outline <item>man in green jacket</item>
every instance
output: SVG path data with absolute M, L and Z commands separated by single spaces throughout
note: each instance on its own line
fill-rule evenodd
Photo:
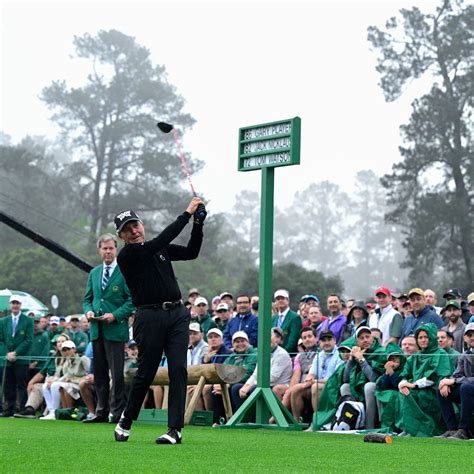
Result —
M 377 416 L 377 408 L 375 396 L 376 382 L 379 377 L 384 373 L 384 365 L 386 361 L 385 349 L 378 338 L 373 336 L 369 327 L 360 325 L 355 334 L 355 339 L 356 343 L 351 349 L 351 355 L 349 360 L 345 367 L 342 379 L 343 383 L 340 390 L 342 396 L 350 396 L 364 403 L 366 411 L 365 418 L 365 429 L 371 429 L 375 428 Z
M 34 332 L 31 353 L 32 358 L 29 367 L 29 373 L 28 378 L 30 381 L 32 377 L 41 371 L 49 357 L 51 346 L 50 339 L 48 333 L 41 328 L 40 323 L 40 317 L 34 317 Z
M 5 404 L 3 415 L 5 417 L 10 417 L 14 415 L 16 401 L 18 397 L 20 411 L 24 410 L 27 397 L 28 367 L 30 362 L 29 357 L 33 339 L 33 320 L 27 316 L 21 313 L 21 304 L 20 297 L 16 295 L 12 295 L 9 299 L 11 314 L 4 318 L 0 327 L 0 345 L 4 344 L 6 352 L 6 362 L 4 378 L 4 389 Z
M 274 300 L 279 312 L 272 319 L 272 327 L 277 327 L 282 330 L 284 337 L 283 342 L 281 346 L 289 353 L 297 353 L 297 344 L 299 339 L 302 326 L 301 319 L 298 314 L 290 309 L 289 302 L 289 294 L 287 290 L 283 289 L 278 289 L 274 295 Z
M 212 318 L 209 312 L 209 308 L 207 299 L 199 295 L 194 301 L 194 305 L 196 316 L 191 318 L 191 322 L 196 322 L 200 324 L 201 330 L 204 336 L 204 341 L 207 342 L 207 334 L 210 329 L 217 328 L 217 325 Z
M 70 329 L 66 332 L 70 338 L 76 345 L 76 351 L 78 355 L 82 356 L 84 353 L 89 342 L 89 338 L 87 334 L 81 330 L 81 316 L 77 314 L 74 314 L 69 317 L 70 325 Z
M 104 263 L 93 269 L 90 273 L 85 292 L 83 304 L 84 313 L 90 322 L 90 337 L 93 346 L 94 368 L 94 377 L 97 399 L 96 416 L 83 421 L 90 423 L 108 422 L 109 411 L 111 415 L 111 422 L 117 422 L 125 408 L 124 365 L 125 343 L 129 340 L 128 318 L 134 311 L 130 293 L 116 260 L 117 252 L 117 238 L 111 234 L 104 234 L 98 238 L 98 251 Z M 111 395 L 109 407 L 109 394 Z

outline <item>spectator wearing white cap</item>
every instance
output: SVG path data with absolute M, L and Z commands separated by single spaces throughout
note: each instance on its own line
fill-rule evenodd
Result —
M 21 314 L 21 299 L 16 295 L 11 295 L 9 300 L 10 308 L 10 314 L 1 320 L 0 327 L 0 345 L 5 345 L 6 361 L 4 377 L 4 386 L 5 404 L 3 416 L 8 417 L 13 416 L 17 399 L 18 398 L 20 411 L 24 411 L 27 398 L 27 388 L 29 359 L 27 358 L 30 354 L 33 341 L 34 327 L 33 319 L 25 315 Z
M 203 335 L 199 323 L 194 322 L 189 325 L 189 343 L 187 361 L 187 365 L 196 365 L 200 364 L 204 355 L 207 351 L 208 345 L 203 339 Z
M 240 381 L 240 382 L 245 383 L 250 377 L 254 371 L 257 363 L 257 350 L 250 345 L 248 335 L 243 331 L 237 331 L 232 337 L 233 353 L 230 354 L 226 360 L 225 363 L 232 365 L 241 366 L 245 368 L 246 372 Z
M 226 291 L 223 291 L 219 296 L 221 304 L 222 303 L 226 303 L 229 307 L 229 311 L 233 314 L 234 308 L 233 296 L 230 292 Z
M 224 344 L 223 338 L 223 334 L 221 330 L 217 328 L 211 328 L 207 333 L 208 345 L 208 349 L 204 354 L 202 359 L 202 363 L 206 364 L 213 363 L 223 363 L 227 357 L 231 352 Z
M 187 356 L 187 366 L 201 364 L 204 355 L 208 349 L 208 343 L 204 341 L 202 332 L 201 331 L 201 326 L 196 321 L 189 324 L 189 346 Z M 196 386 L 187 386 L 187 400 L 189 401 L 194 393 Z M 197 402 L 196 409 L 200 410 L 204 409 L 204 403 L 202 395 Z
M 233 354 L 232 352 L 225 361 L 226 364 L 238 366 L 245 368 L 245 373 L 241 380 L 235 383 L 244 384 L 252 374 L 255 369 L 257 362 L 257 351 L 249 343 L 248 335 L 243 331 L 237 331 L 232 337 Z M 221 419 L 225 418 L 225 412 L 222 399 L 221 387 L 219 383 L 212 386 L 212 403 L 214 413 L 213 420 L 214 424 L 218 424 Z
M 90 359 L 85 356 L 79 356 L 76 352 L 76 347 L 73 341 L 68 340 L 62 343 L 61 350 L 61 354 L 65 360 L 62 366 L 62 375 L 58 380 L 51 383 L 46 382 L 43 386 L 43 394 L 48 410 L 48 414 L 40 418 L 42 420 L 55 420 L 55 410 L 59 408 L 73 408 L 74 402 L 80 398 L 80 394 L 79 383 L 82 377 L 86 376 L 88 372 L 90 364 Z
M 258 318 L 251 313 L 250 298 L 248 294 L 241 294 L 237 296 L 236 301 L 237 313 L 228 322 L 224 334 L 224 343 L 228 349 L 232 349 L 232 336 L 238 331 L 244 331 L 248 336 L 250 345 L 257 348 L 258 340 Z
M 300 332 L 302 327 L 302 321 L 298 314 L 290 309 L 289 302 L 289 294 L 287 290 L 283 289 L 278 289 L 274 294 L 275 303 L 278 309 L 278 313 L 272 319 L 272 327 L 277 327 L 281 329 L 283 333 L 284 339 L 281 345 L 288 353 L 297 353 L 297 348 L 298 340 L 300 336 Z
M 281 347 L 283 340 L 283 333 L 280 328 L 274 327 L 271 331 L 271 348 L 270 371 L 270 387 L 273 388 L 280 385 L 288 385 L 291 379 L 292 373 L 292 363 L 291 358 L 286 350 Z M 254 391 L 257 386 L 257 382 L 258 364 L 254 371 L 245 384 L 239 383 L 232 386 L 231 391 L 231 400 L 234 412 L 238 409 L 249 395 Z
M 36 412 L 43 404 L 44 400 L 42 388 L 44 383 L 58 380 L 62 373 L 62 365 L 65 360 L 61 356 L 61 349 L 63 342 L 70 340 L 68 334 L 60 334 L 55 337 L 53 353 L 48 360 L 39 373 L 29 380 L 27 389 L 28 391 L 28 399 L 25 405 L 25 409 L 22 411 L 14 414 L 14 417 L 19 418 L 36 418 Z
M 61 334 L 64 332 L 64 328 L 60 325 L 60 318 L 57 316 L 51 316 L 49 319 L 49 326 L 47 330 L 48 335 L 51 341 L 56 335 Z
M 215 296 L 214 296 L 211 301 L 211 312 L 214 316 L 215 315 L 217 307 L 221 302 L 220 297 L 219 295 Z
M 207 351 L 203 354 L 202 363 L 207 364 L 224 363 L 227 357 L 231 352 L 224 346 L 222 330 L 221 332 L 219 328 L 212 328 L 207 332 L 208 344 Z M 211 391 L 213 386 L 209 384 L 204 386 L 202 394 L 202 404 L 205 410 L 212 411 L 213 407 Z M 195 386 L 187 388 L 189 395 L 194 394 Z M 198 404 L 197 407 L 201 406 L 201 400 L 198 400 Z
M 215 311 L 215 316 L 214 320 L 217 325 L 218 328 L 224 333 L 225 330 L 228 322 L 232 315 L 230 311 L 229 310 L 229 306 L 225 303 L 220 303 L 216 306 Z
M 208 331 L 212 328 L 216 328 L 217 326 L 211 316 L 209 312 L 209 308 L 207 299 L 201 296 L 200 296 L 195 299 L 194 304 L 193 311 L 195 314 L 195 316 L 191 318 L 191 322 L 196 322 L 200 324 L 201 330 L 204 335 L 204 340 L 207 341 L 207 335 Z

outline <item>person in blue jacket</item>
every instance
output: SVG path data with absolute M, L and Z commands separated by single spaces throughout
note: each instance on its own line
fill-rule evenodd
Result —
M 426 304 L 425 296 L 423 290 L 419 288 L 414 288 L 409 291 L 407 295 L 410 301 L 412 309 L 412 313 L 404 320 L 400 341 L 402 341 L 405 336 L 413 335 L 418 328 L 423 325 L 429 323 L 433 323 L 440 329 L 443 327 L 444 323 L 432 307 Z
M 229 320 L 223 334 L 224 338 L 224 344 L 228 349 L 232 349 L 232 336 L 238 331 L 244 331 L 248 336 L 250 345 L 257 348 L 258 340 L 258 318 L 251 313 L 250 296 L 243 294 L 236 297 L 236 306 L 237 314 Z

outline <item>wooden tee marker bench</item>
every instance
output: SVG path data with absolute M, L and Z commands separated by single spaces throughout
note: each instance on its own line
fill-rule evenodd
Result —
M 189 424 L 197 403 L 201 395 L 206 384 L 220 384 L 224 408 L 227 419 L 231 418 L 233 414 L 229 395 L 228 384 L 233 384 L 239 382 L 245 374 L 245 370 L 243 367 L 227 364 L 201 364 L 187 367 L 188 374 L 187 385 L 195 385 L 196 388 L 193 394 L 185 412 L 184 423 Z M 168 367 L 160 367 L 157 372 L 151 385 L 156 385 L 163 386 L 165 390 L 163 408 L 167 408 L 169 379 L 168 371 Z M 125 375 L 125 383 L 131 383 L 137 369 L 129 369 Z

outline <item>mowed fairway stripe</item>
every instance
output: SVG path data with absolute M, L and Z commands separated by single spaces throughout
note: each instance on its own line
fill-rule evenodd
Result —
M 472 460 L 474 441 L 461 441 L 405 438 L 399 439 L 395 438 L 392 445 L 363 443 L 363 436 L 261 430 L 223 430 L 204 427 L 186 427 L 183 431 L 183 445 L 155 445 L 155 438 L 166 431 L 164 426 L 139 424 L 133 425 L 131 437 L 127 443 L 114 442 L 114 424 L 84 424 L 72 421 L 45 421 L 25 419 L 0 419 L 0 472 L 51 472 L 57 469 L 65 469 L 69 472 L 123 472 L 128 470 L 136 472 L 176 472 L 180 474 L 188 472 L 271 472 L 410 472 L 452 472 L 451 462 L 446 460 Z

